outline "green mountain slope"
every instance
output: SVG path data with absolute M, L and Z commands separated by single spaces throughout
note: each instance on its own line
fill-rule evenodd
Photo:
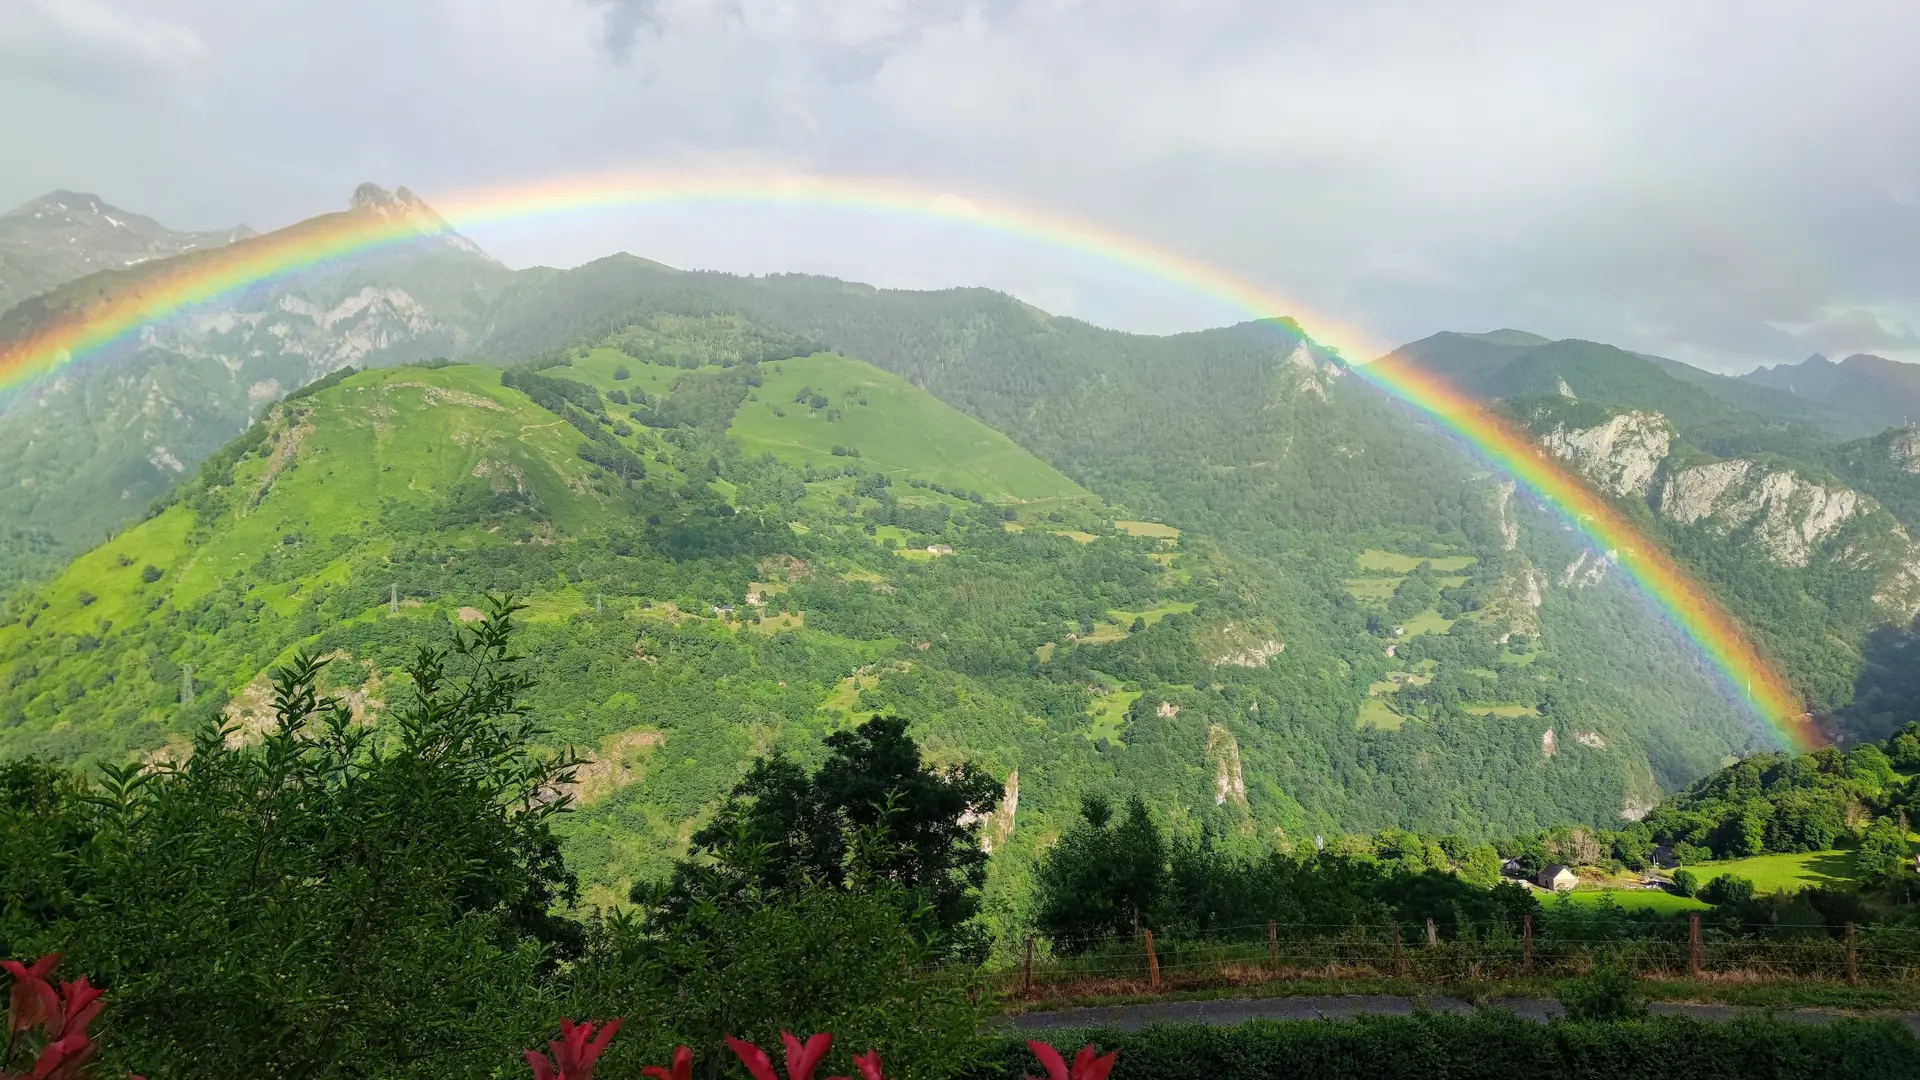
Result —
M 454 234 L 422 232 L 421 239 L 268 283 L 226 302 L 163 321 L 48 380 L 0 396 L 0 596 L 15 582 L 49 574 L 60 562 L 126 525 L 287 391 L 347 365 L 376 366 L 459 352 L 484 332 L 487 302 L 514 274 Z M 90 274 L 23 301 L 0 315 L 0 346 L 27 338 L 38 328 L 108 304 L 163 277 L 223 256 L 189 242 L 190 252 Z M 437 215 L 416 200 L 364 185 L 348 210 L 305 221 L 260 239 L 237 239 L 241 246 L 329 232 L 356 218 L 400 217 L 430 230 L 440 228 Z
M 964 492 L 978 492 L 994 502 L 1053 502 L 1083 498 L 1085 491 L 1001 433 L 967 417 L 898 377 L 859 360 L 824 353 L 776 364 L 762 388 L 736 416 L 729 433 L 749 453 L 769 453 L 792 464 L 836 465 L 833 447 L 856 453 L 864 466 L 889 476 L 922 479 Z
M 792 332 L 709 307 L 677 315 L 653 305 L 629 323 L 510 371 L 463 365 L 364 372 L 296 398 L 209 461 L 163 510 L 12 601 L 0 632 L 0 751 L 98 759 L 181 752 L 187 732 L 218 717 L 244 739 L 263 717 L 264 671 L 300 643 L 333 652 L 332 684 L 376 724 L 414 641 L 443 632 L 486 592 L 514 591 L 530 601 L 524 642 L 541 682 L 532 704 L 563 741 L 590 754 L 568 843 L 598 901 L 660 871 L 755 754 L 777 747 L 807 758 L 825 734 L 874 709 L 900 713 L 938 760 L 977 760 L 1008 787 L 994 821 L 993 917 L 1009 928 L 1025 916 L 1027 866 L 1089 790 L 1141 792 L 1175 820 L 1254 849 L 1287 838 L 1396 825 L 1484 834 L 1629 813 L 1755 742 L 1682 648 L 1645 648 L 1667 634 L 1627 592 L 1606 582 L 1559 586 L 1539 569 L 1577 551 L 1417 429 L 1272 326 L 1199 337 L 1224 389 L 1199 382 L 1172 397 L 1252 395 L 1216 425 L 1196 413 L 1180 429 L 1127 430 L 1161 372 L 1184 351 L 1141 338 L 1109 380 L 1140 388 L 1114 400 L 1074 389 L 1091 422 L 1052 443 L 1061 462 L 1141 503 L 1103 503 L 926 391 L 848 357 L 814 354 Z M 822 391 L 839 418 L 788 407 L 803 386 Z M 756 430 L 794 431 L 786 454 L 758 453 Z M 1157 487 L 1146 473 L 1152 446 L 1178 443 Z M 1006 335 L 1053 332 L 1016 308 Z M 1288 441 L 1312 437 L 1346 453 L 1288 452 Z M 831 455 L 843 429 L 863 457 Z M 1503 524 L 1525 526 L 1524 542 L 1509 549 Z M 1182 513 L 1158 525 L 1146 499 Z M 1101 445 L 1127 451 L 1102 473 Z M 1066 340 L 1103 340 L 1068 322 Z

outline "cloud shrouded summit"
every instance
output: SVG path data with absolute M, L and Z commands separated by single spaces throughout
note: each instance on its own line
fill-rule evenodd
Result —
M 1727 370 L 1861 351 L 1919 360 L 1920 196 L 1920 74 L 1906 59 L 1920 43 L 1920 11 L 1904 4 L 1630 3 L 1574 13 L 1513 2 L 1441 9 L 1397 4 L 1015 0 L 452 0 L 263 7 L 231 0 L 18 0 L 0 7 L 0 116 L 14 134 L 0 150 L 0 205 L 59 189 L 85 190 L 179 228 L 269 227 L 324 210 L 364 175 L 402 178 L 431 203 L 443 192 L 605 170 L 707 168 L 905 177 L 924 187 L 1069 212 L 1195 255 L 1394 341 L 1449 327 L 1521 326 L 1548 335 L 1596 338 Z M 1162 332 L 1235 317 L 1217 303 L 1084 258 L 956 228 L 911 227 L 874 215 L 685 207 L 462 228 L 511 264 L 572 263 L 622 248 L 677 264 L 743 270 L 812 269 L 897 285 L 989 284 L 1099 322 Z

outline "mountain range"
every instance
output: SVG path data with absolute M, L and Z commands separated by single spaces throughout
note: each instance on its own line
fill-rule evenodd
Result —
M 0 636 L 0 751 L 96 761 L 181 753 L 194 726 L 218 718 L 243 740 L 262 722 L 265 671 L 297 645 L 330 651 L 333 687 L 376 724 L 411 643 L 459 625 L 488 591 L 523 595 L 541 717 L 589 758 L 568 843 L 603 898 L 662 870 L 756 752 L 817 755 L 824 735 L 875 709 L 905 715 L 936 760 L 975 759 L 1003 781 L 990 908 L 1013 920 L 1027 903 L 1027 865 L 1090 791 L 1138 791 L 1178 826 L 1249 847 L 1390 826 L 1475 835 L 1631 817 L 1725 761 L 1770 744 L 1678 638 L 1581 538 L 1280 319 L 1162 338 L 1103 330 L 983 289 L 901 292 L 814 276 L 689 273 L 622 253 L 569 270 L 502 268 L 410 193 L 363 185 L 343 213 L 416 223 L 419 240 L 281 279 L 186 314 L 0 403 L 0 510 L 12 531 Z M 1920 448 L 1912 431 L 1875 432 L 1829 402 L 1608 347 L 1505 330 L 1425 338 L 1401 354 L 1506 412 L 1662 540 L 1740 616 L 1838 738 L 1861 738 L 1918 718 L 1912 624 L 1920 602 Z M 64 281 L 0 314 L 1 342 L 197 257 L 189 252 Z
M 1854 354 L 1835 364 L 1817 353 L 1798 364 L 1761 367 L 1741 377 L 1742 381 L 1777 389 L 1859 419 L 1875 429 L 1908 428 L 1920 425 L 1920 365 L 1893 361 L 1869 354 Z

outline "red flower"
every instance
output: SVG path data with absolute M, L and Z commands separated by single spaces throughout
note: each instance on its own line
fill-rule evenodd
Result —
M 883 1080 L 880 1057 L 876 1050 L 870 1050 L 866 1055 L 856 1055 L 853 1059 L 863 1080 Z
M 642 1069 L 642 1075 L 650 1080 L 691 1080 L 692 1053 L 686 1046 L 682 1045 L 675 1048 L 671 1070 L 658 1066 L 647 1066 Z
M 1028 1046 L 1047 1071 L 1049 1080 L 1106 1080 L 1116 1058 L 1117 1053 L 1110 1053 L 1102 1057 L 1096 1057 L 1096 1050 L 1090 1043 L 1079 1051 L 1070 1069 L 1059 1053 L 1051 1045 L 1037 1041 L 1029 1041 Z
M 30 1080 L 69 1080 L 83 1063 L 91 1056 L 95 1048 L 84 1032 L 74 1032 L 48 1044 L 41 1052 L 28 1076 Z
M 51 1027 L 59 1027 L 60 1002 L 52 987 L 46 980 L 62 958 L 59 953 L 45 955 L 30 966 L 11 960 L 0 960 L 0 964 L 12 977 L 9 1006 L 9 1032 L 16 1033 L 50 1022 Z
M 786 1069 L 788 1080 L 811 1080 L 813 1073 L 830 1048 L 833 1037 L 826 1033 L 815 1033 L 803 1044 L 790 1034 L 783 1031 L 782 1037 L 786 1052 Z M 754 1080 L 779 1080 L 766 1053 L 753 1044 L 727 1036 L 726 1042 L 750 1073 Z
M 523 1055 L 533 1070 L 536 1080 L 592 1080 L 593 1066 L 623 1022 L 619 1018 L 604 1023 L 598 1036 L 594 1035 L 595 1022 L 587 1021 L 576 1025 L 563 1016 L 560 1020 L 562 1038 L 548 1042 L 552 1060 L 534 1050 L 523 1050 Z

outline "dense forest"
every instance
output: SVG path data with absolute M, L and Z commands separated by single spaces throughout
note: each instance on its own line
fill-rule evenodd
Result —
M 265 669 L 301 645 L 344 658 L 324 677 L 377 724 L 418 636 L 467 617 L 482 594 L 513 591 L 529 600 L 522 640 L 538 682 L 528 699 L 551 730 L 542 739 L 588 759 L 564 840 L 590 899 L 611 904 L 665 871 L 757 753 L 776 747 L 812 763 L 851 717 L 881 711 L 905 718 L 935 761 L 972 761 L 1000 786 L 984 909 L 1005 939 L 1030 919 L 1032 854 L 1075 820 L 1083 795 L 1139 793 L 1185 832 L 1209 831 L 1250 852 L 1316 835 L 1402 827 L 1483 837 L 1575 821 L 1599 826 L 1758 744 L 1684 649 L 1645 649 L 1667 633 L 1617 584 L 1557 588 L 1542 570 L 1579 554 L 1561 533 L 1276 323 L 1217 333 L 1166 352 L 1142 338 L 1138 387 L 1119 403 L 1068 410 L 1091 426 L 1030 452 L 898 376 L 815 348 L 811 335 L 699 306 L 657 311 L 505 369 L 439 362 L 333 378 L 291 398 L 130 529 L 42 588 L 16 595 L 1 633 L 9 750 L 104 761 L 185 754 L 196 726 L 218 716 L 251 731 L 263 713 Z M 1215 358 L 1188 397 L 1150 392 L 1195 351 Z M 1158 433 L 1185 413 L 1180 439 Z

